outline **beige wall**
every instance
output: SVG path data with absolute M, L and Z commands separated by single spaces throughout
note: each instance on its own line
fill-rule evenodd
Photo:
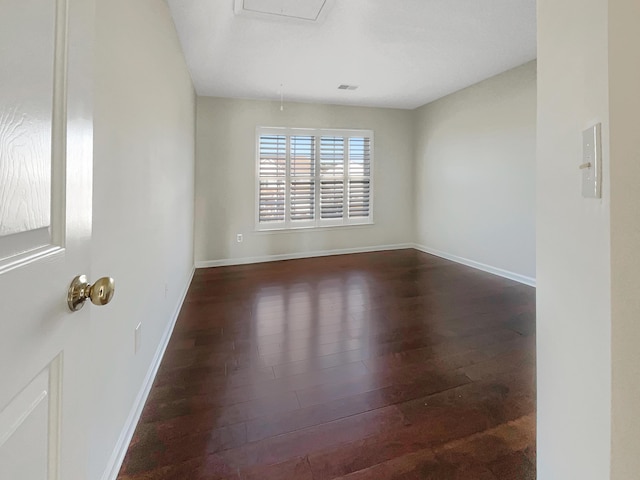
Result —
M 529 282 L 535 282 L 535 172 L 536 138 L 536 63 L 531 62 L 417 109 L 415 113 L 415 178 L 416 242 L 427 250 L 500 270 Z
M 127 446 L 118 443 L 122 433 L 163 336 L 175 313 L 193 268 L 193 234 L 195 95 L 166 3 L 162 0 L 98 0 L 97 8 L 94 187 L 92 276 L 110 275 L 116 279 L 116 297 L 108 307 L 92 309 L 92 358 L 95 382 L 92 386 L 94 421 L 91 425 L 89 471 L 91 479 L 108 478 L 114 451 Z M 142 344 L 139 352 L 134 355 L 134 328 L 142 321 Z
M 640 96 L 638 90 L 640 83 L 640 57 L 637 52 L 637 47 L 640 43 L 640 31 L 637 24 L 640 17 L 640 3 L 636 0 L 609 0 L 609 79 L 611 158 L 611 218 L 612 348 L 612 480 L 623 480 L 637 478 L 640 470 L 640 220 L 640 149 L 638 142 L 640 131 Z
M 268 255 L 403 243 L 415 240 L 524 275 L 534 275 L 531 263 L 531 206 L 525 198 L 532 187 L 530 171 L 532 85 L 532 63 L 413 112 L 289 103 L 281 113 L 277 103 L 198 98 L 196 244 L 197 260 L 249 259 Z M 635 23 L 640 13 L 636 0 L 539 0 L 537 219 L 538 335 L 538 479 L 634 479 L 640 467 L 637 447 L 640 430 L 637 401 L 640 396 L 639 348 L 640 288 L 640 228 L 638 184 L 640 161 L 637 145 L 640 71 L 637 57 L 629 56 L 629 46 L 640 43 Z M 188 280 L 193 260 L 194 94 L 165 2 L 158 0 L 98 0 L 93 275 L 111 274 L 118 280 L 118 300 L 108 308 L 92 311 L 95 411 L 89 462 L 90 479 L 106 475 L 125 424 Z M 254 147 L 256 125 L 374 129 L 376 136 L 376 225 L 316 232 L 254 233 Z M 603 122 L 605 183 L 603 200 L 582 200 L 579 187 L 580 131 L 597 121 Z M 476 212 L 467 223 L 457 216 L 455 233 L 444 231 L 438 203 L 446 210 L 452 198 L 469 200 L 475 191 L 478 201 L 467 205 Z M 495 256 L 498 245 L 476 251 L 467 237 L 479 238 L 503 224 L 510 224 L 502 256 Z M 143 321 L 142 350 L 133 354 L 133 328 Z M 465 185 L 453 165 L 483 180 Z M 440 181 L 459 193 L 445 201 Z M 244 233 L 245 243 L 235 244 L 235 233 Z M 412 128 L 416 118 L 415 157 Z M 501 146 L 495 159 L 491 154 L 495 145 Z M 472 136 L 482 132 L 485 144 Z M 495 228 L 482 230 L 484 220 Z
M 538 95 L 537 190 L 537 300 L 538 478 L 545 480 L 565 479 L 604 480 L 609 478 L 611 435 L 611 307 L 610 236 L 609 113 L 607 0 L 538 0 Z M 581 196 L 579 166 L 582 162 L 581 132 L 596 122 L 603 123 L 603 199 L 586 199 Z
M 286 103 L 284 111 L 280 111 L 278 102 L 243 100 L 199 97 L 197 106 L 196 201 L 195 253 L 197 262 L 226 261 L 241 261 L 275 255 L 291 254 L 296 255 L 339 249 L 360 248 L 399 244 L 411 241 L 413 234 L 412 165 L 413 157 L 411 112 L 403 110 L 292 103 Z M 372 129 L 375 137 L 374 186 L 374 225 L 327 229 L 280 232 L 256 232 L 254 224 L 255 212 L 255 140 L 256 126 L 329 128 Z M 236 233 L 244 234 L 244 243 L 236 243 Z

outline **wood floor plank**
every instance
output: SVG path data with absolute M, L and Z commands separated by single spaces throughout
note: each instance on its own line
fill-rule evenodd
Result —
M 311 427 L 272 437 L 219 453 L 229 465 L 245 468 L 249 466 L 260 465 L 268 465 L 282 462 L 293 457 L 303 456 L 315 449 L 323 450 L 339 443 L 347 443 L 359 438 L 402 427 L 404 423 L 403 416 L 395 406 L 388 406 Z
M 280 480 L 285 478 L 289 478 L 299 480 L 314 480 L 310 466 L 306 457 L 299 457 L 278 464 L 244 469 L 240 471 L 241 480 Z
M 531 480 L 535 478 L 535 289 L 413 250 L 401 250 L 197 270 L 118 477 L 122 480 L 206 479 L 211 480 L 368 480 Z

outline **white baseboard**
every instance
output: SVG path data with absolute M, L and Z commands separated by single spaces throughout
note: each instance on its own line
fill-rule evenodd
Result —
M 415 244 L 412 247 L 425 253 L 430 254 L 458 263 L 499 276 L 527 285 L 534 287 L 536 286 L 536 278 L 526 276 L 488 265 L 444 252 L 421 245 Z
M 208 261 L 200 261 L 196 262 L 196 268 L 202 268 L 226 266 L 260 263 L 287 260 L 317 257 L 359 253 L 394 250 L 414 248 L 414 245 L 410 243 L 400 244 L 373 246 L 331 250 L 306 252 L 290 254 L 284 254 L 254 257 L 237 258 Z
M 116 480 L 118 474 L 125 457 L 129 444 L 133 436 L 162 359 L 172 334 L 176 322 L 195 272 L 195 267 L 191 273 L 177 304 L 176 308 L 157 349 L 142 385 L 127 419 L 102 477 L 102 480 Z
M 376 246 L 306 252 L 300 253 L 238 258 L 196 262 L 196 268 L 203 268 L 249 264 L 327 256 L 381 251 L 396 250 L 410 248 L 414 248 L 420 251 L 462 264 L 524 284 L 535 287 L 536 285 L 536 279 L 454 255 L 417 244 L 407 243 L 402 244 L 384 245 Z

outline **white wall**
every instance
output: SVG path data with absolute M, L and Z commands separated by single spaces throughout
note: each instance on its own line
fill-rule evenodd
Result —
M 639 344 L 640 328 L 640 149 L 637 144 L 640 128 L 640 96 L 638 90 L 640 83 L 640 59 L 636 46 L 640 45 L 640 31 L 637 24 L 640 17 L 640 3 L 636 0 L 609 0 L 609 79 L 611 156 L 611 229 L 612 335 L 612 480 L 626 480 L 638 477 L 640 470 L 640 352 Z
M 113 453 L 119 439 L 164 333 L 172 320 L 192 272 L 193 262 L 193 238 L 195 95 L 166 3 L 162 0 L 98 0 L 97 11 L 94 186 L 92 277 L 110 275 L 116 279 L 116 294 L 112 303 L 106 307 L 92 308 L 93 350 L 91 361 L 95 363 L 95 394 L 89 465 L 90 479 L 100 479 L 107 468 Z M 138 353 L 134 355 L 134 327 L 142 321 L 142 346 Z
M 413 192 L 412 112 L 290 103 L 282 114 L 276 103 L 199 98 L 198 160 L 197 255 L 199 260 L 237 259 L 274 254 L 401 243 L 414 238 L 420 243 L 533 277 L 530 205 L 531 104 L 535 99 L 532 63 L 427 106 L 415 113 L 417 176 Z M 637 399 L 640 395 L 637 346 L 640 280 L 640 226 L 638 185 L 640 158 L 636 144 L 639 103 L 635 91 L 640 81 L 638 58 L 623 52 L 640 41 L 635 23 L 640 13 L 635 0 L 539 0 L 537 219 L 538 335 L 538 478 L 545 480 L 573 478 L 603 480 L 633 478 L 639 468 Z M 91 439 L 90 478 L 101 477 L 190 275 L 192 263 L 194 95 L 166 6 L 161 0 L 100 0 L 98 10 L 93 275 L 110 274 L 118 280 L 118 294 L 112 306 L 92 312 L 95 377 L 95 422 Z M 364 128 L 376 130 L 376 226 L 340 230 L 268 234 L 253 232 L 254 127 L 258 125 Z M 579 189 L 580 131 L 598 120 L 604 123 L 604 199 L 582 200 Z M 478 192 L 464 217 L 450 203 L 455 191 L 468 198 L 471 191 Z M 143 350 L 133 355 L 133 328 L 143 320 Z M 458 217 L 456 235 L 442 228 L 442 210 Z M 507 243 L 498 245 L 500 228 L 495 225 L 509 225 Z M 414 197 L 417 205 L 418 230 L 412 228 Z M 461 168 L 475 174 L 459 184 Z M 245 244 L 234 244 L 237 232 L 245 233 Z M 440 181 L 452 189 L 444 200 Z
M 536 136 L 536 63 L 531 62 L 426 105 L 415 111 L 415 178 L 416 242 L 428 251 L 447 256 L 457 257 L 515 274 L 533 283 L 535 276 L 535 168 Z
M 411 112 L 406 110 L 367 108 L 295 103 L 285 103 L 284 111 L 280 111 L 278 102 L 199 97 L 197 107 L 196 204 L 195 251 L 196 262 L 205 262 L 229 260 L 236 262 L 256 257 L 289 254 L 298 254 L 339 249 L 372 247 L 410 242 L 413 236 L 412 161 L 413 157 Z M 256 232 L 254 227 L 255 209 L 255 138 L 257 126 L 327 128 L 372 129 L 375 137 L 374 184 L 374 225 L 314 230 L 302 230 L 283 232 Z M 236 243 L 236 233 L 244 234 L 244 243 Z
M 609 147 L 609 113 L 607 0 L 538 0 L 538 101 L 537 186 L 537 302 L 538 478 L 542 480 L 604 480 L 609 478 L 611 438 L 611 310 Z M 582 198 L 580 189 L 582 144 L 581 131 L 597 122 L 603 122 L 604 185 L 602 200 Z

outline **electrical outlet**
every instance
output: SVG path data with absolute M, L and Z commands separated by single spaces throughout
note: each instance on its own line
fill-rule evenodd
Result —
M 242 233 L 238 233 L 236 237 L 237 243 L 242 243 L 243 241 L 243 235 Z
M 134 353 L 136 353 L 137 354 L 140 349 L 141 345 L 141 323 L 138 323 L 138 324 L 135 329 L 134 338 Z

